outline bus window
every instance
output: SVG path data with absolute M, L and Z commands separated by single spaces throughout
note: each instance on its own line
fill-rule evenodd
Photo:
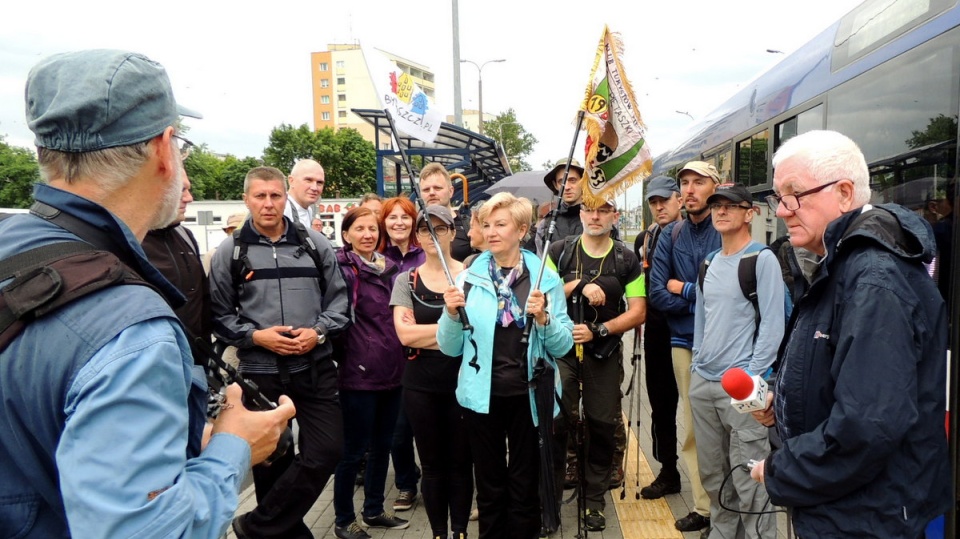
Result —
M 737 143 L 737 172 L 736 181 L 747 186 L 756 186 L 768 183 L 768 146 L 769 134 L 767 129 L 753 135 L 749 138 Z
M 912 28 L 942 12 L 954 4 L 956 0 L 870 0 L 860 5 L 842 18 L 835 39 L 835 49 L 831 68 L 835 71 L 898 37 Z
M 721 150 L 708 153 L 704 155 L 704 161 L 715 165 L 719 173 L 722 183 L 731 182 L 732 175 L 731 171 L 732 165 L 732 152 L 728 142 Z
M 794 136 L 813 130 L 823 129 L 823 105 L 820 104 L 814 107 L 776 125 L 774 153 L 785 142 Z

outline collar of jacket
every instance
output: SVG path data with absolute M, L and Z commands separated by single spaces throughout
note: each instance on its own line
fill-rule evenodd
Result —
M 273 243 L 267 237 L 262 235 L 253 225 L 252 219 L 247 219 L 240 230 L 240 239 L 244 242 L 251 244 L 260 243 L 261 238 L 265 240 L 269 243 Z M 298 240 L 296 234 L 293 223 L 288 217 L 284 216 L 283 218 L 285 229 L 278 242 L 287 242 L 297 244 Z
M 140 242 L 126 224 L 104 207 L 89 200 L 64 190 L 40 183 L 34 186 L 34 198 L 86 222 L 101 232 L 116 240 L 112 243 L 127 256 L 121 258 L 132 259 L 137 265 L 131 268 L 150 284 L 156 287 L 173 308 L 178 308 L 187 302 L 185 296 L 172 284 L 150 263 L 143 250 Z

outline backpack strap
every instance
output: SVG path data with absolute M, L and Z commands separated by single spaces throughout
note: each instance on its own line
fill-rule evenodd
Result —
M 705 277 L 708 267 L 712 261 L 715 256 L 721 251 L 718 249 L 707 254 L 707 255 L 700 265 L 698 273 L 698 283 L 699 291 L 702 292 L 704 284 Z
M 755 313 L 755 336 L 759 329 L 760 321 L 760 311 L 757 293 L 757 288 L 758 284 L 756 271 L 759 254 L 768 247 L 752 241 L 740 259 L 738 267 L 738 279 L 742 294 L 753 306 Z
M 557 272 L 562 277 L 569 269 L 569 265 L 575 253 L 580 238 L 579 234 L 574 236 L 567 236 L 564 240 L 563 248 L 557 262 Z
M 322 294 L 326 289 L 326 284 L 322 261 L 318 249 L 316 245 L 303 224 L 298 221 L 294 223 L 296 235 L 299 243 L 307 252 L 314 262 L 318 273 L 318 283 Z
M 79 241 L 69 241 L 47 245 L 12 256 L 0 262 L 0 281 L 14 279 L 0 291 L 0 351 L 6 348 L 29 323 L 91 293 L 110 286 L 126 283 L 152 287 L 112 253 L 97 249 L 87 243 Z
M 248 244 L 242 239 L 240 233 L 243 227 L 238 227 L 233 233 L 234 246 L 232 256 L 230 273 L 232 277 L 234 289 L 238 289 L 243 283 L 251 278 L 253 269 L 248 256 Z
M 675 244 L 680 233 L 685 225 L 687 221 L 686 219 L 682 219 L 672 226 L 671 234 L 671 238 L 673 243 Z

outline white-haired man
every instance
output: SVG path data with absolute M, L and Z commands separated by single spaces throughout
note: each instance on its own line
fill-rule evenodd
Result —
M 947 444 L 944 429 L 947 329 L 946 306 L 923 264 L 933 257 L 935 246 L 929 224 L 914 212 L 897 205 L 871 206 L 868 168 L 859 147 L 844 135 L 830 131 L 811 131 L 787 141 L 774 155 L 774 193 L 767 200 L 787 225 L 792 246 L 807 249 L 818 257 L 818 263 L 804 269 L 809 289 L 796 303 L 790 332 L 782 349 L 771 409 L 754 414 L 764 424 L 776 423 L 783 445 L 752 469 L 753 478 L 764 483 L 773 503 L 793 508 L 793 521 L 800 537 L 922 537 L 927 522 L 948 510 L 952 502 Z

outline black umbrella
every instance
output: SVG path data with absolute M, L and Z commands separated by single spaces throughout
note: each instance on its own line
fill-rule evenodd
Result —
M 485 193 L 491 195 L 504 191 L 508 192 L 518 197 L 524 197 L 532 201 L 539 203 L 550 201 L 554 195 L 545 184 L 543 178 L 548 171 L 541 170 L 539 171 L 521 171 L 506 177 L 486 189 Z
M 535 385 L 534 396 L 537 408 L 540 463 L 539 494 L 541 502 L 541 524 L 543 528 L 551 531 L 558 530 L 560 523 L 559 506 L 557 502 L 557 494 L 554 471 L 553 438 L 553 419 L 554 404 L 557 398 L 555 384 L 555 367 L 544 358 L 537 358 L 537 362 L 533 370 L 533 380 Z

